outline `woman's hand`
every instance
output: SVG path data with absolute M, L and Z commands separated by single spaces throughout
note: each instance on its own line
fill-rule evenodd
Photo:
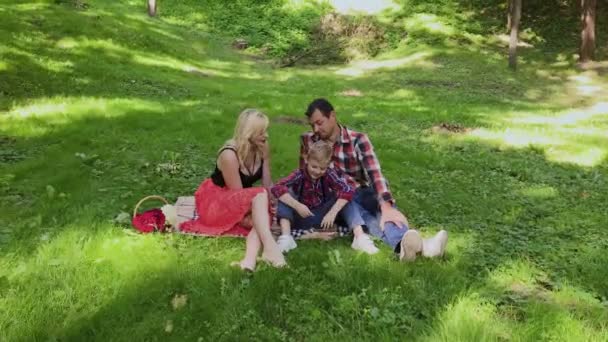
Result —
M 267 138 L 266 139 L 260 140 L 256 140 L 255 144 L 257 148 L 261 153 L 264 160 L 268 160 L 270 157 L 270 151 L 269 142 Z

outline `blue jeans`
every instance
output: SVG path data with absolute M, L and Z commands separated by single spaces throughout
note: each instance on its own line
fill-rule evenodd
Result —
M 355 196 L 352 202 L 358 207 L 358 211 L 363 219 L 366 227 L 369 233 L 370 234 L 382 240 L 397 252 L 400 250 L 400 241 L 408 229 L 408 226 L 404 224 L 400 226 L 392 222 L 385 222 L 384 231 L 380 230 L 380 208 L 376 193 L 372 187 L 359 187 L 356 191 Z
M 319 227 L 324 217 L 335 203 L 337 199 L 333 198 L 323 203 L 315 208 L 310 209 L 314 216 L 303 218 L 292 208 L 280 201 L 279 202 L 277 210 L 277 217 L 280 221 L 281 217 L 288 220 L 292 223 L 292 230 L 306 230 Z M 354 227 L 366 224 L 358 210 L 358 206 L 352 202 L 348 202 L 340 212 L 337 218 L 337 221 L 343 221 L 352 230 Z M 294 198 L 298 199 L 297 197 L 292 194 Z

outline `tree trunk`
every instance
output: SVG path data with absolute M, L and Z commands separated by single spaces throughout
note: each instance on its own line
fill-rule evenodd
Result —
M 512 4 L 511 9 L 512 9 L 511 16 L 512 17 L 511 28 L 509 44 L 509 67 L 515 71 L 517 67 L 517 52 L 518 36 L 522 5 L 522 0 L 511 0 Z
M 580 52 L 580 62 L 584 63 L 594 59 L 595 49 L 595 22 L 596 16 L 597 0 L 581 0 L 581 20 L 582 26 Z
M 157 9 L 156 0 L 148 0 L 148 13 L 150 17 L 152 17 L 156 16 Z
M 512 26 L 512 12 L 513 0 L 507 0 L 508 5 L 507 8 L 508 13 L 507 20 L 507 31 L 511 32 L 510 31 Z

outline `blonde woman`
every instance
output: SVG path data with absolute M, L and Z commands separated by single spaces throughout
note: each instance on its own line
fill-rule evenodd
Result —
M 183 223 L 179 229 L 186 232 L 209 235 L 228 235 L 247 236 L 245 256 L 237 265 L 243 269 L 253 271 L 256 266 L 256 257 L 263 246 L 262 258 L 277 268 L 286 265 L 284 257 L 270 232 L 269 198 L 266 189 L 272 185 L 270 170 L 269 150 L 267 130 L 269 121 L 266 115 L 256 109 L 247 109 L 240 113 L 235 129 L 233 138 L 225 143 L 219 151 L 215 169 L 212 175 L 201 184 L 195 194 L 198 219 Z M 252 187 L 258 180 L 262 180 L 262 187 Z

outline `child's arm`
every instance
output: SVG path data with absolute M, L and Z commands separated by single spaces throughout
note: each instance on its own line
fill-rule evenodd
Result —
M 324 217 L 322 221 L 321 226 L 323 229 L 330 229 L 333 225 L 335 221 L 337 215 L 348 202 L 347 200 L 339 198 L 334 204 Z
M 313 215 L 309 208 L 305 205 L 297 200 L 289 193 L 289 189 L 299 184 L 303 181 L 303 172 L 299 169 L 277 182 L 271 189 L 272 194 L 281 201 L 298 212 L 301 217 L 305 218 Z
M 288 192 L 286 192 L 286 193 L 279 197 L 279 200 L 286 204 L 290 207 L 297 211 L 300 216 L 300 217 L 304 218 L 309 217 L 314 215 L 307 206 L 297 200 Z
M 333 225 L 337 215 L 348 202 L 353 198 L 355 191 L 354 187 L 347 182 L 345 178 L 341 177 L 334 169 L 328 169 L 325 178 L 326 178 L 328 187 L 337 194 L 338 199 L 337 200 L 329 211 L 325 216 L 321 224 L 322 228 L 327 229 Z

